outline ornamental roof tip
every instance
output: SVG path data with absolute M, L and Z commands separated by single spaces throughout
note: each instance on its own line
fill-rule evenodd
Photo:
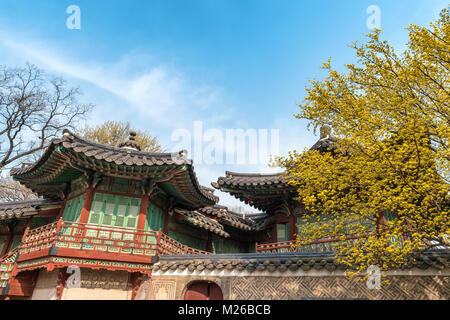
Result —
M 120 148 L 122 148 L 134 150 L 141 151 L 141 147 L 139 146 L 135 140 L 136 134 L 136 132 L 132 130 L 129 133 L 129 135 L 128 140 L 120 144 L 119 145 Z

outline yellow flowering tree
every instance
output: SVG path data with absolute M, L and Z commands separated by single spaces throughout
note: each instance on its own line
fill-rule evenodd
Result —
M 142 151 L 151 152 L 164 152 L 156 137 L 151 136 L 151 134 L 145 131 L 137 130 L 132 129 L 129 122 L 107 121 L 102 124 L 95 126 L 86 126 L 80 130 L 80 135 L 89 140 L 102 144 L 110 145 L 116 147 L 127 140 L 131 130 L 136 132 L 135 142 L 140 146 Z
M 298 245 L 303 245 L 317 239 L 339 239 L 333 245 L 338 261 L 351 267 L 350 275 L 360 274 L 373 264 L 382 270 L 403 267 L 421 251 L 449 246 L 450 177 L 449 166 L 450 154 L 450 20 L 448 7 L 442 11 L 439 18 L 427 27 L 413 25 L 409 27 L 409 40 L 405 51 L 399 53 L 386 41 L 381 40 L 379 30 L 369 34 L 363 44 L 353 43 L 357 60 L 355 64 L 346 65 L 346 73 L 333 70 L 330 60 L 323 65 L 329 75 L 323 80 L 311 81 L 304 103 L 300 104 L 301 111 L 295 117 L 309 120 L 309 125 L 316 129 L 322 126 L 331 126 L 336 142 L 327 150 L 305 150 L 301 152 L 294 151 L 278 161 L 285 169 L 291 185 L 298 187 L 298 198 L 305 206 L 305 215 L 299 226 Z

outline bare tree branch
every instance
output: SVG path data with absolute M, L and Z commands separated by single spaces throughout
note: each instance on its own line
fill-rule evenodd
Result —
M 0 65 L 0 171 L 7 166 L 19 160 L 27 161 L 37 152 L 44 149 L 50 140 L 58 136 L 64 128 L 75 129 L 77 122 L 89 112 L 93 106 L 89 104 L 82 104 L 77 101 L 81 91 L 77 88 L 69 87 L 63 78 L 48 76 L 35 66 L 27 63 L 25 67 L 11 68 Z

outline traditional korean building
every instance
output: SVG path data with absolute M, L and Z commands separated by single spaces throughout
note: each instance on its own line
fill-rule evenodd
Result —
M 301 203 L 294 200 L 296 193 L 281 174 L 265 175 L 228 172 L 211 185 L 215 188 L 228 193 L 255 208 L 255 214 L 238 214 L 219 204 L 213 189 L 201 186 L 196 177 L 192 161 L 186 158 L 186 152 L 172 153 L 150 153 L 141 151 L 131 131 L 128 141 L 117 147 L 106 146 L 85 140 L 65 129 L 61 139 L 53 140 L 39 160 L 10 171 L 12 177 L 38 194 L 43 199 L 0 204 L 0 297 L 4 299 L 223 299 L 381 298 L 450 299 L 449 284 L 448 252 L 432 252 L 407 270 L 392 272 L 390 287 L 377 291 L 369 290 L 363 283 L 347 280 L 341 265 L 336 264 L 328 242 L 318 242 L 299 248 L 293 248 L 298 222 L 303 213 Z M 313 149 L 330 149 L 335 139 L 323 133 Z

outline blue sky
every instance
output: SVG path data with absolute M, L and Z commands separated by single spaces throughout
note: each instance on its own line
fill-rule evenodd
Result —
M 144 129 L 157 136 L 164 147 L 170 151 L 181 146 L 170 137 L 176 129 L 185 129 L 192 132 L 194 121 L 203 121 L 203 129 L 279 129 L 279 153 L 283 155 L 294 149 L 299 150 L 312 145 L 317 139 L 313 132 L 307 131 L 305 121 L 294 119 L 292 115 L 299 108 L 295 105 L 303 100 L 308 80 L 323 77 L 319 66 L 330 57 L 337 68 L 342 70 L 342 65 L 354 61 L 352 50 L 347 47 L 353 41 L 363 39 L 363 35 L 369 31 L 366 25 L 368 5 L 376 5 L 380 8 L 383 37 L 400 49 L 407 40 L 406 27 L 411 23 L 426 25 L 449 3 L 441 0 L 351 1 L 249 0 L 209 0 L 93 1 L 71 0 L 46 1 L 0 0 L 0 64 L 11 66 L 23 65 L 27 61 L 35 64 L 49 73 L 65 77 L 72 85 L 80 87 L 83 93 L 81 100 L 97 105 L 88 120 L 88 124 L 98 124 L 108 120 L 128 120 L 138 129 Z M 200 182 L 207 186 L 226 170 L 245 172 L 271 172 L 265 164 L 200 164 L 195 165 Z M 71 4 L 81 8 L 81 30 L 70 30 L 65 26 L 68 15 L 65 10 Z M 221 193 L 222 203 L 234 206 L 240 203 Z

